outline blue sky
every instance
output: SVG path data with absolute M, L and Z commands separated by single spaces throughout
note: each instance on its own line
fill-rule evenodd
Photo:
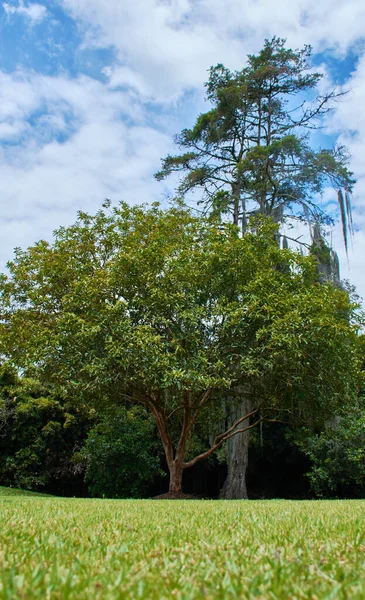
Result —
M 332 239 L 341 259 L 343 276 L 349 278 L 365 297 L 364 253 L 365 249 L 365 112 L 362 107 L 365 94 L 365 49 L 364 36 L 365 8 L 363 0 L 276 0 L 155 0 L 140 0 L 136 3 L 113 0 L 59 0 L 30 2 L 26 0 L 0 0 L 0 204 L 2 231 L 0 242 L 0 269 L 11 258 L 15 246 L 26 247 L 42 237 L 49 240 L 55 227 L 72 223 L 79 209 L 95 211 L 106 196 L 115 201 L 143 202 L 163 199 L 170 189 L 152 179 L 162 157 L 171 151 L 173 134 L 193 123 L 198 113 L 205 109 L 203 86 L 209 66 L 221 62 L 231 69 L 242 68 L 247 53 L 258 52 L 265 39 L 275 35 L 286 37 L 290 46 L 300 47 L 307 43 L 313 46 L 313 63 L 326 72 L 326 84 L 347 88 L 349 92 L 326 123 L 326 139 L 346 143 L 353 158 L 351 165 L 358 179 L 354 195 L 355 235 L 348 268 L 338 224 L 332 231 Z M 324 199 L 329 202 L 334 198 L 332 190 L 327 190 Z

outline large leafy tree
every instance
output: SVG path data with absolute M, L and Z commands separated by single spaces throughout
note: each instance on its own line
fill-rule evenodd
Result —
M 356 339 L 356 307 L 345 292 L 329 284 L 319 285 L 314 260 L 288 250 L 280 250 L 275 241 L 276 226 L 270 221 L 256 221 L 244 237 L 239 236 L 235 226 L 192 216 L 189 211 L 178 207 L 163 212 L 158 206 L 148 209 L 123 205 L 112 209 L 108 205 L 94 216 L 83 213 L 72 227 L 59 229 L 52 244 L 42 241 L 25 251 L 17 250 L 8 275 L 2 277 L 0 289 L 1 330 L 0 351 L 16 365 L 30 372 L 35 365 L 40 377 L 61 387 L 64 392 L 100 409 L 109 404 L 140 403 L 151 411 L 161 438 L 170 474 L 170 495 L 181 495 L 183 471 L 210 455 L 227 441 L 263 421 L 291 416 L 306 420 L 329 414 L 338 404 L 351 400 L 356 391 L 357 378 Z M 226 428 L 218 429 L 223 400 L 229 398 L 229 389 L 249 386 L 252 402 L 250 411 Z M 206 431 L 207 447 L 196 455 L 192 452 L 194 430 Z
M 315 149 L 311 146 L 309 133 L 320 126 L 321 119 L 330 109 L 336 92 L 319 95 L 316 90 L 322 74 L 313 71 L 310 64 L 311 47 L 306 46 L 301 50 L 292 50 L 285 47 L 285 40 L 274 37 L 271 41 L 267 40 L 258 55 L 249 55 L 246 66 L 239 71 L 231 72 L 221 64 L 211 68 L 206 86 L 207 98 L 213 108 L 199 116 L 192 128 L 183 130 L 175 140 L 182 153 L 164 158 L 161 171 L 155 175 L 160 181 L 175 171 L 182 174 L 178 193 L 184 196 L 192 190 L 200 190 L 199 202 L 203 203 L 207 213 L 232 214 L 234 223 L 246 231 L 249 215 L 259 212 L 280 221 L 287 217 L 303 219 L 308 222 L 326 222 L 329 218 L 320 207 L 318 200 L 325 187 L 331 185 L 338 191 L 345 241 L 347 247 L 347 234 L 351 227 L 350 195 L 354 182 L 353 176 L 346 166 L 348 158 L 345 147 L 339 146 L 327 149 Z

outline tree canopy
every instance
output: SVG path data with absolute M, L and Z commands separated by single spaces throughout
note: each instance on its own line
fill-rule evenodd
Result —
M 36 368 L 39 378 L 54 384 L 59 391 L 100 409 L 110 404 L 139 403 L 148 408 L 153 415 L 162 441 L 170 474 L 170 493 L 180 494 L 183 471 L 216 450 L 232 435 L 238 435 L 237 423 L 225 430 L 217 431 L 217 415 L 232 385 L 249 384 L 255 402 L 250 413 L 238 421 L 251 428 L 264 420 L 298 418 L 304 421 L 331 414 L 335 407 L 356 395 L 358 381 L 356 335 L 359 324 L 358 307 L 343 290 L 319 283 L 314 259 L 288 250 L 280 250 L 275 240 L 276 226 L 269 220 L 255 219 L 245 236 L 240 237 L 235 226 L 194 216 L 182 206 L 163 211 L 157 204 L 151 208 L 122 205 L 112 208 L 108 203 L 94 216 L 82 212 L 74 225 L 57 230 L 52 244 L 42 241 L 25 251 L 18 249 L 7 276 L 2 276 L 0 288 L 1 332 L 0 352 L 17 366 L 30 373 Z M 195 429 L 200 427 L 206 432 L 207 448 L 195 456 L 189 448 Z

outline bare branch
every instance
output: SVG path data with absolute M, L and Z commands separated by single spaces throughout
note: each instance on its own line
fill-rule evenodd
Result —
M 199 455 L 187 463 L 184 463 L 183 468 L 189 468 L 195 465 L 199 461 L 209 457 L 212 454 L 221 447 L 224 442 L 230 438 L 240 433 L 243 433 L 255 427 L 262 422 L 267 418 L 263 417 L 258 419 L 255 423 L 244 428 L 231 433 L 228 435 L 222 434 L 216 438 L 212 445 L 210 449 L 203 453 Z M 248 414 L 244 417 L 235 423 L 234 428 L 240 422 L 244 419 L 248 418 Z M 217 442 L 218 438 L 221 438 L 220 441 Z M 222 439 L 222 435 L 225 436 Z
M 258 407 L 249 413 L 240 418 L 227 430 L 223 433 L 216 437 L 213 444 L 217 443 L 218 442 L 223 438 L 224 438 L 228 435 L 241 423 L 245 420 L 251 418 L 249 417 L 253 416 L 259 412 L 263 404 L 263 401 Z
M 184 390 L 184 417 L 183 424 L 179 441 L 177 446 L 176 455 L 176 460 L 184 458 L 186 443 L 191 427 L 192 422 L 190 400 L 190 393 L 188 390 Z

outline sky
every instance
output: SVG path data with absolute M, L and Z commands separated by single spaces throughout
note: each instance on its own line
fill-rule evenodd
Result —
M 326 85 L 348 91 L 326 122 L 323 138 L 346 145 L 352 157 L 350 165 L 357 179 L 353 197 L 355 231 L 347 260 L 338 221 L 331 233 L 332 242 L 340 257 L 341 275 L 355 285 L 360 295 L 365 298 L 365 85 L 365 4 L 363 0 L 175 0 L 59 0 L 32 2 L 25 0 L 0 1 L 0 271 L 13 256 L 14 247 L 26 248 L 41 238 L 51 240 L 54 229 L 74 222 L 79 209 L 94 213 L 106 198 L 133 203 L 164 201 L 173 193 L 171 183 L 154 181 L 153 175 L 160 167 L 160 158 L 173 151 L 173 135 L 185 127 L 191 127 L 199 113 L 207 110 L 203 88 L 209 66 L 221 63 L 231 69 L 243 68 L 248 53 L 258 53 L 266 39 L 275 36 L 286 38 L 288 47 L 298 48 L 310 43 L 313 48 L 313 63 L 326 74 Z M 335 199 L 335 191 L 326 190 L 326 200 Z M 338 220 L 337 207 L 333 201 L 333 217 Z

